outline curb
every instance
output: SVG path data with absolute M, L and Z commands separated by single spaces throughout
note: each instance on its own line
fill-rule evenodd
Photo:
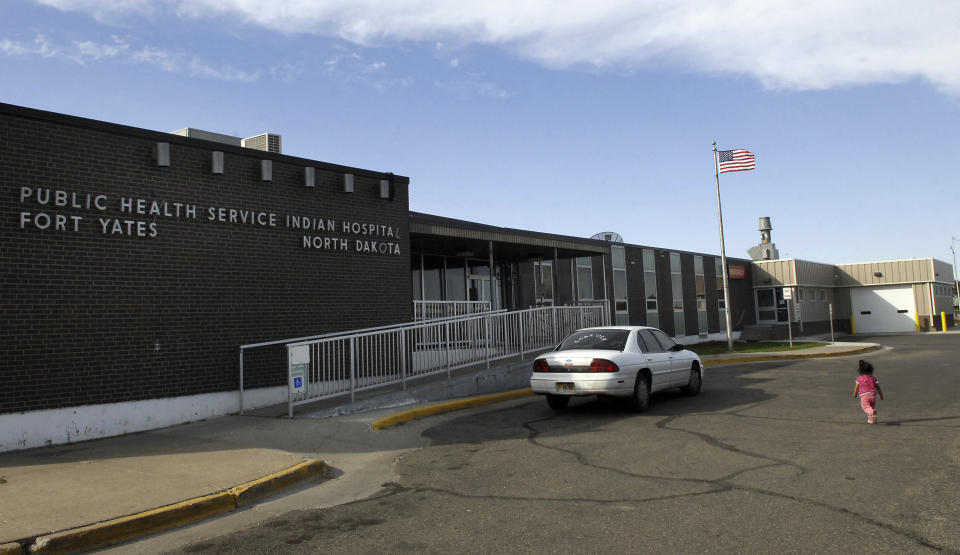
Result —
M 325 475 L 328 468 L 323 460 L 311 459 L 281 471 L 234 487 L 228 490 L 195 498 L 120 518 L 37 537 L 28 548 L 28 553 L 69 553 L 90 550 L 191 523 L 249 505 L 293 484 L 313 477 Z M 21 554 L 19 544 L 5 544 L 0 547 L 0 555 Z M 11 551 L 3 550 L 9 545 L 16 546 L 17 550 Z
M 288 487 L 316 476 L 321 476 L 327 473 L 327 467 L 324 461 L 316 459 L 312 459 L 276 473 L 236 486 L 228 491 L 233 498 L 237 507 L 247 506 Z
M 708 360 L 703 361 L 705 366 L 710 366 L 724 364 L 765 361 L 788 360 L 814 358 L 828 358 L 853 355 L 873 351 L 879 349 L 879 346 L 873 345 L 874 346 L 862 347 L 855 349 L 830 353 L 793 354 L 747 357 L 733 357 L 720 359 Z
M 379 431 L 410 420 L 427 417 L 448 412 L 485 405 L 516 398 L 534 395 L 530 388 L 517 390 L 445 402 L 412 409 L 393 414 L 374 420 L 371 424 L 373 430 Z

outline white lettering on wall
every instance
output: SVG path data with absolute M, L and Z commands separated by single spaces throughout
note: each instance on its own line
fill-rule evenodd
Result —
M 141 215 L 160 216 L 171 218 L 179 218 L 184 217 L 192 219 L 196 217 L 196 205 L 188 205 L 178 202 L 169 202 L 165 200 L 159 200 L 136 199 L 125 197 L 120 197 L 120 208 L 121 212 L 133 213 Z
M 50 215 L 45 213 L 40 213 L 20 212 L 20 229 L 24 229 L 28 227 L 33 227 L 40 230 L 52 229 L 56 231 L 79 231 L 79 223 L 83 218 L 80 216 L 68 216 L 61 214 Z
M 316 249 L 340 251 L 348 251 L 348 241 L 344 238 L 316 236 L 309 236 L 305 235 L 303 238 L 303 247 Z
M 25 204 L 31 201 L 39 205 L 50 205 L 52 201 L 53 206 L 89 210 L 94 209 L 103 211 L 107 210 L 107 196 L 100 194 L 80 193 L 56 189 L 42 188 L 37 188 L 22 186 L 20 190 L 20 203 Z
M 246 225 L 269 229 L 281 225 L 288 229 L 322 233 L 318 235 L 302 235 L 302 246 L 307 249 L 385 255 L 400 255 L 400 228 L 384 224 L 345 220 L 313 214 L 280 214 L 266 210 L 210 206 L 200 207 L 194 203 L 163 199 L 152 199 L 127 196 L 110 197 L 106 194 L 74 191 L 48 187 L 20 186 L 18 195 L 20 204 L 25 207 L 41 207 L 35 210 L 23 208 L 19 213 L 19 226 L 20 230 L 71 232 L 95 230 L 106 236 L 116 236 L 154 238 L 159 236 L 162 220 L 196 220 L 199 212 L 205 213 L 207 222 Z M 108 214 L 89 219 L 67 211 L 118 212 L 120 217 L 112 217 Z M 351 240 L 338 235 L 355 235 L 363 238 Z M 145 216 L 142 219 L 128 216 Z
M 109 218 L 98 218 L 101 225 L 103 234 L 133 236 L 154 238 L 157 234 L 157 224 L 154 222 L 150 222 L 135 220 L 124 220 Z
M 277 217 L 275 213 L 219 207 L 209 207 L 207 210 L 208 215 L 207 220 L 223 223 L 235 223 L 257 225 L 263 226 L 276 227 Z

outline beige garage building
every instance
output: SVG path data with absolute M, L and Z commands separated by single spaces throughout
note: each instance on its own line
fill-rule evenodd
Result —
M 859 333 L 907 332 L 942 329 L 942 314 L 946 317 L 948 327 L 953 325 L 953 289 L 952 268 L 948 263 L 930 258 L 832 265 L 796 259 L 754 260 L 752 274 L 757 325 L 744 331 L 746 338 L 786 337 L 788 317 L 792 322 L 794 334 L 827 333 L 830 329 L 831 310 L 835 330 Z

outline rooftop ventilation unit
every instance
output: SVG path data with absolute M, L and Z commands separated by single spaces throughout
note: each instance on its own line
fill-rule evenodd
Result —
M 263 133 L 248 138 L 242 139 L 241 146 L 248 148 L 275 153 L 281 153 L 281 136 L 277 134 L 267 133 Z

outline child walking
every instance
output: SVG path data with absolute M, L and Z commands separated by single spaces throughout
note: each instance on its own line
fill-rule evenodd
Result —
M 859 360 L 858 367 L 859 376 L 856 380 L 856 386 L 853 394 L 854 398 L 859 397 L 863 411 L 867 414 L 868 419 L 868 423 L 873 424 L 877 422 L 876 399 L 877 394 L 882 401 L 883 394 L 877 379 L 873 375 L 873 368 L 871 364 L 863 360 Z

